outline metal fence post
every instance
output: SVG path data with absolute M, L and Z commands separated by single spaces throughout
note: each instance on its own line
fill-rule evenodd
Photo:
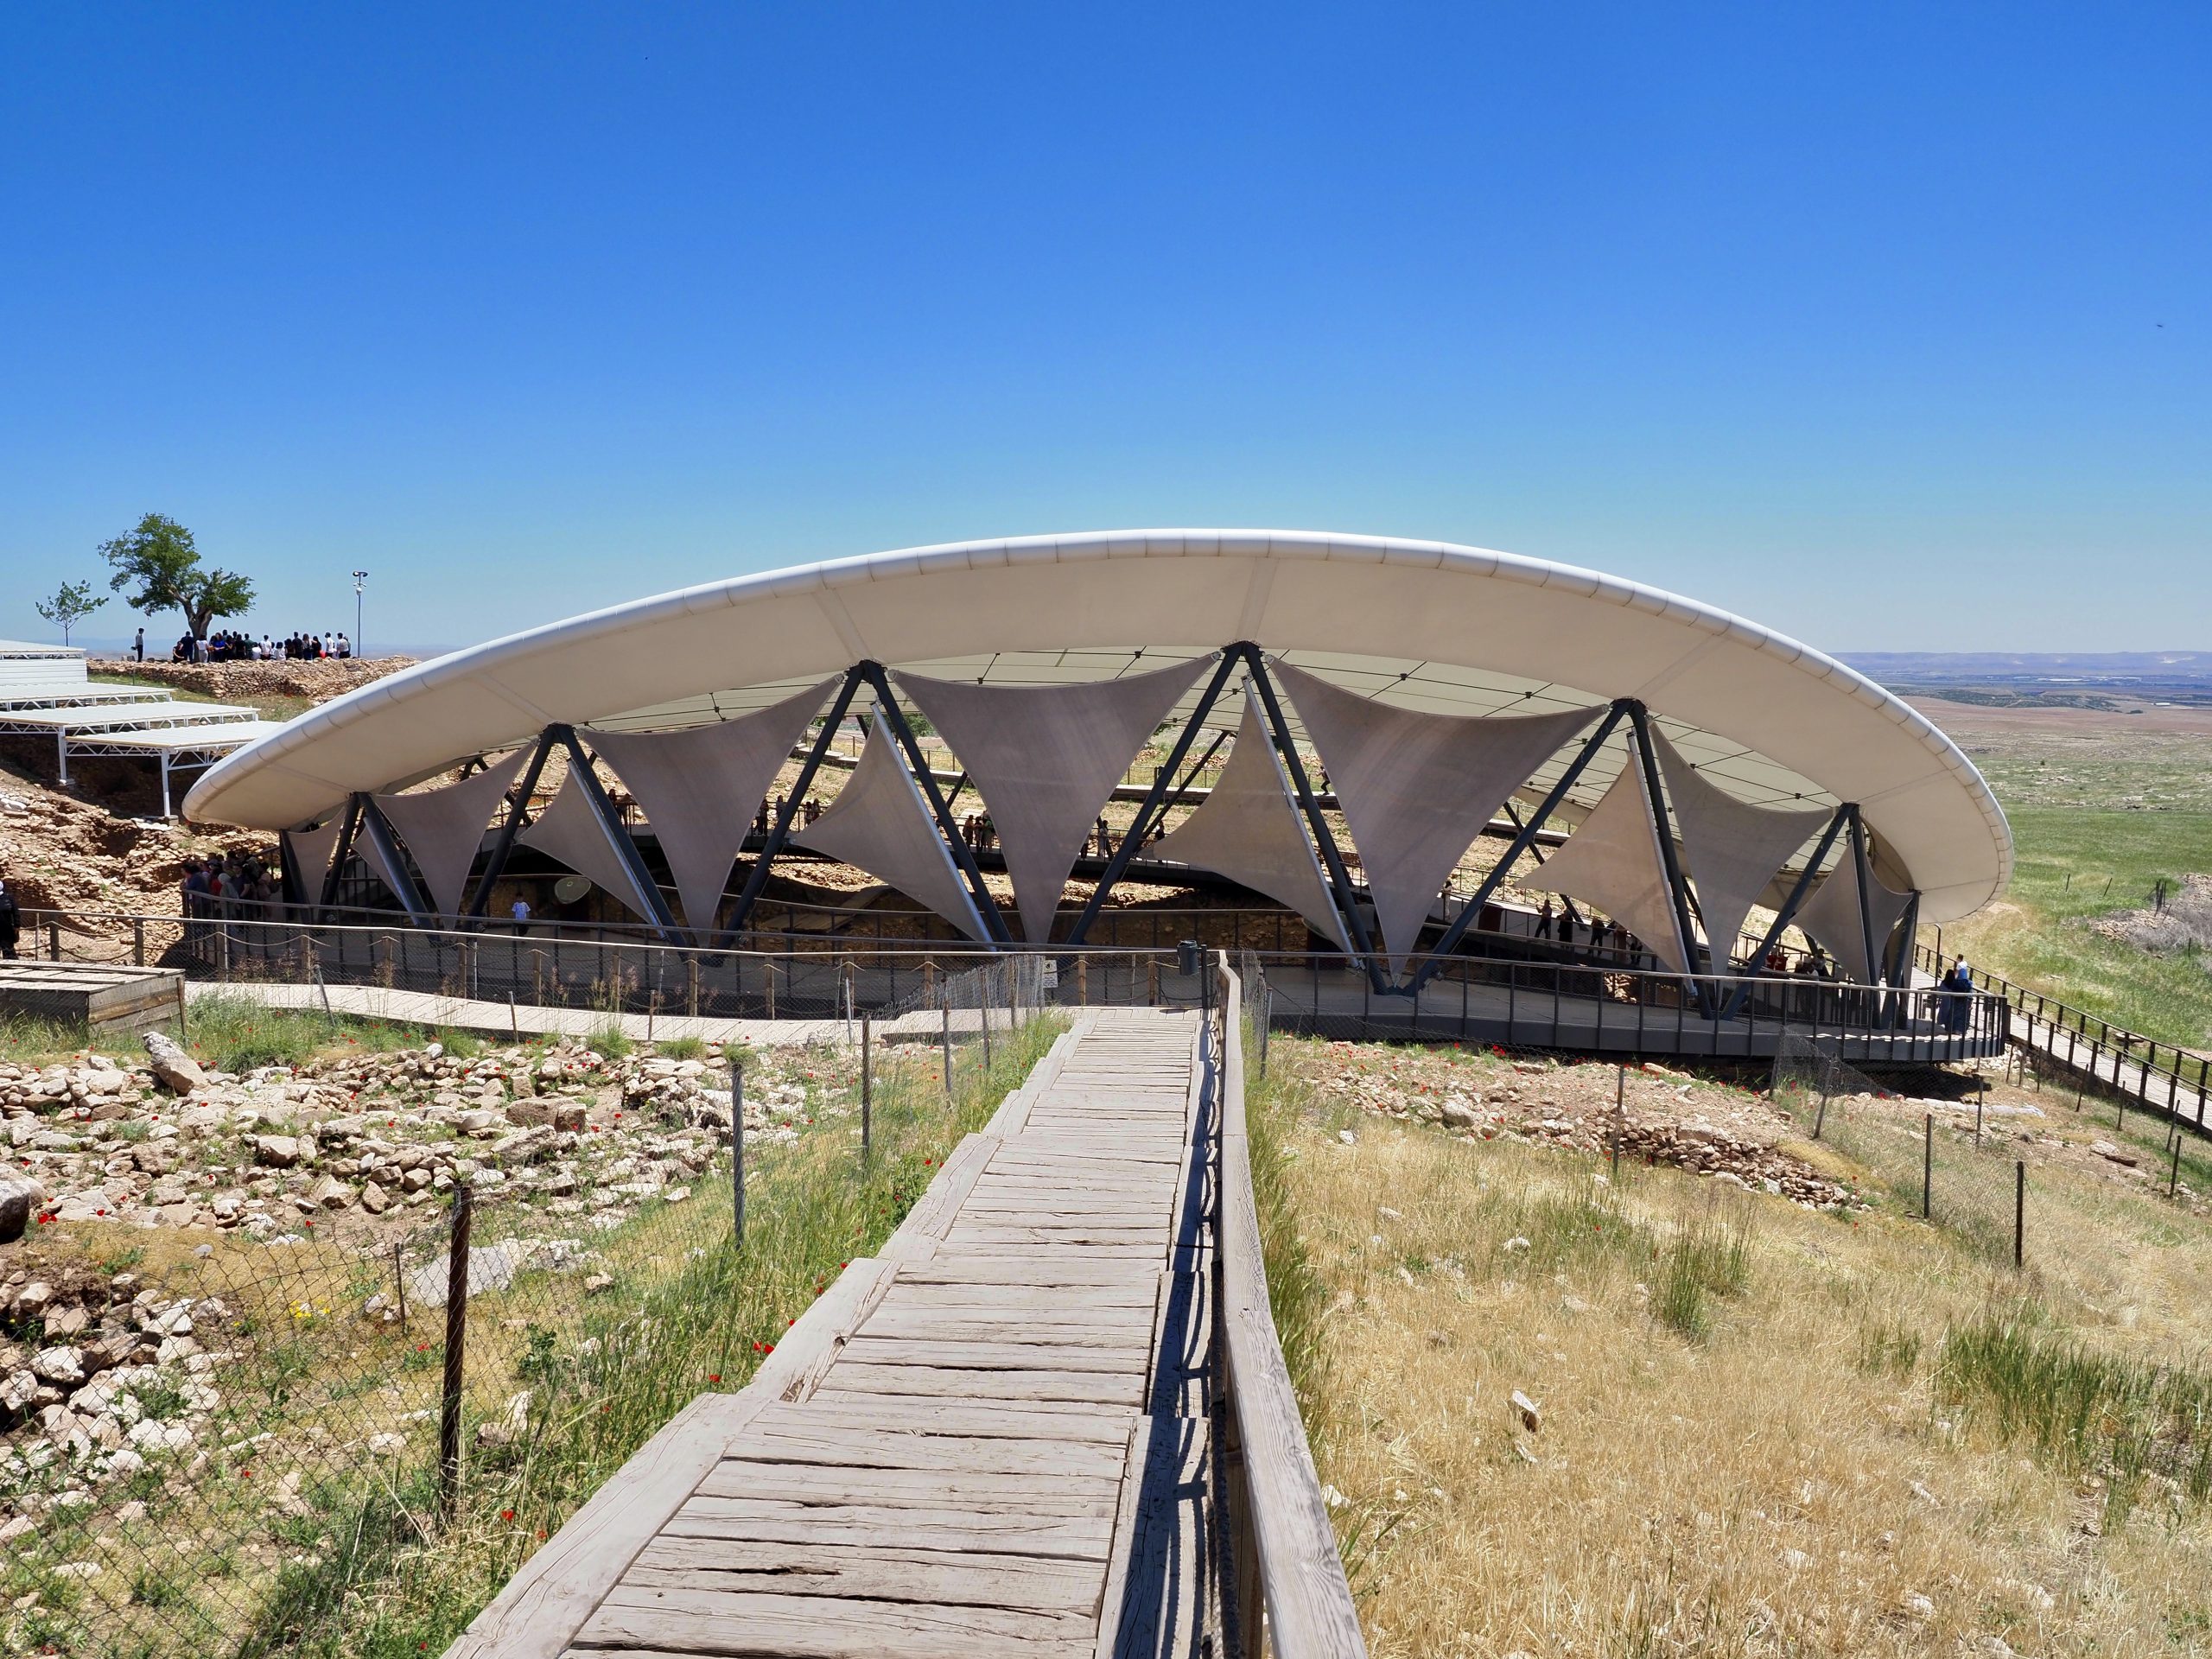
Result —
M 744 1242 L 745 1221 L 743 1100 L 743 1058 L 741 1051 L 730 1058 L 731 1130 L 731 1148 L 733 1175 L 734 1243 L 741 1247 Z
M 2169 1193 L 2170 1201 L 2177 1197 L 2178 1170 L 2181 1151 L 2181 1136 L 2178 1122 L 2172 1133 L 2172 1160 L 2170 1173 Z
M 2024 1262 L 2025 1166 L 2024 1160 L 2017 1160 L 2016 1166 L 2014 1251 L 2014 1265 L 2016 1271 L 2021 1270 Z
M 1930 1112 L 1924 1116 L 1923 1146 L 1923 1219 L 1932 1220 L 1933 1116 Z
M 1611 1128 L 1610 1154 L 1610 1178 L 1617 1183 L 1620 1149 L 1624 1117 L 1625 1063 L 1622 1062 L 1617 1066 L 1616 1109 Z
M 863 1162 L 868 1161 L 872 1156 L 872 1014 L 863 1014 L 861 1017 L 861 1122 Z
M 941 1011 L 942 1016 L 943 1079 L 945 1094 L 950 1101 L 954 1092 L 953 1072 L 953 1054 L 950 1014 L 950 998 L 947 997 Z
M 455 1185 L 449 1244 L 445 1341 L 440 1422 L 440 1491 L 442 1510 L 450 1520 L 457 1501 L 461 1471 L 461 1423 L 473 1208 L 473 1186 L 464 1180 Z
M 143 917 L 133 918 L 133 957 L 134 965 L 143 968 L 146 964 L 145 950 L 145 922 Z

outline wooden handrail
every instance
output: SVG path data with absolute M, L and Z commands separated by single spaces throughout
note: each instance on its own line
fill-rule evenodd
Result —
M 1267 1617 L 1267 1647 L 1282 1659 L 1363 1659 L 1367 1650 L 1272 1315 L 1252 1182 L 1245 1116 L 1241 984 L 1224 952 L 1217 954 L 1221 1117 L 1221 1198 L 1218 1230 L 1227 1395 L 1237 1435 L 1243 1501 L 1228 1504 L 1231 1525 L 1243 1532 L 1234 1555 L 1255 1571 Z M 1256 1659 L 1262 1650 L 1261 1630 L 1252 1626 L 1236 1631 L 1243 1659 Z M 1236 1600 L 1249 1607 L 1253 1599 L 1238 1592 Z

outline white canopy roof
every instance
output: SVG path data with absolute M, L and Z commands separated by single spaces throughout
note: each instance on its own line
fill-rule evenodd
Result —
M 763 707 L 859 659 L 1000 685 L 1116 678 L 1249 639 L 1289 662 L 1389 705 L 1468 715 L 1548 713 L 1619 697 L 1640 699 L 1699 775 L 1753 804 L 1815 807 L 1855 800 L 1874 836 L 1885 881 L 1920 888 L 1925 920 L 1967 914 L 2002 891 L 2012 863 L 2009 830 L 1985 782 L 1953 743 L 1920 714 L 1838 661 L 1729 613 L 1616 577 L 1528 557 L 1433 543 L 1296 531 L 1164 530 L 1052 536 L 908 550 L 721 581 L 577 617 L 455 653 L 356 690 L 238 752 L 205 775 L 186 801 L 192 817 L 276 830 L 308 822 L 356 791 L 388 791 L 522 741 L 551 722 L 647 729 L 691 725 Z M 1601 759 L 1569 798 L 1570 818 L 1594 805 L 1618 768 Z M 1532 779 L 1531 796 L 1565 763 L 1557 756 Z M 1233 727 L 1240 712 L 1233 701 L 1211 718 Z

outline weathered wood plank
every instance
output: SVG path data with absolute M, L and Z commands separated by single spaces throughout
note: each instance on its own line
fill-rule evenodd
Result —
M 841 1506 L 782 1504 L 736 1498 L 693 1497 L 667 1522 L 664 1535 L 705 1538 L 730 1538 L 837 1548 L 855 1544 L 885 1547 L 914 1545 L 944 1550 L 978 1550 L 1064 1559 L 1103 1560 L 1112 1523 L 1111 1503 L 1103 1504 L 1095 1516 L 1039 1515 L 1007 1504 L 966 1510 L 943 1507 L 932 1511 L 892 1506 L 858 1504 Z
M 737 1540 L 663 1537 L 647 1547 L 626 1582 L 644 1586 L 690 1587 L 810 1596 L 847 1596 L 861 1599 L 991 1606 L 1073 1614 L 1095 1614 L 1099 1600 L 1099 1573 L 1092 1564 L 988 1552 L 968 1553 L 855 1545 L 828 1553 L 785 1543 Z
M 1082 1370 L 1121 1375 L 1143 1375 L 1152 1357 L 1142 1338 L 1103 1338 L 1090 1344 L 1020 1339 L 1021 1327 L 980 1327 L 991 1334 L 980 1337 L 936 1330 L 923 1337 L 857 1336 L 847 1345 L 847 1362 L 865 1364 L 988 1370 Z
M 1146 1396 L 1146 1379 L 1137 1375 L 1039 1370 L 968 1370 L 915 1365 L 865 1365 L 849 1363 L 839 1369 L 840 1387 L 844 1391 L 981 1399 L 1083 1402 L 1140 1406 Z
M 1057 1474 L 1000 1474 L 772 1463 L 728 1458 L 703 1478 L 694 1495 L 807 1505 L 864 1503 L 890 1507 L 981 1508 L 1002 1503 L 1033 1513 L 1090 1514 L 1111 1497 L 1115 1484 L 1109 1477 Z
M 786 1420 L 773 1427 L 760 1426 L 743 1443 L 744 1456 L 754 1460 L 848 1465 L 863 1467 L 931 1469 L 1011 1473 L 1054 1471 L 1118 1477 L 1122 1448 L 1088 1443 L 856 1429 L 843 1425 L 804 1429 Z M 849 1395 L 855 1392 L 841 1381 L 840 1391 Z
M 1086 1442 L 1118 1447 L 1125 1440 L 1128 1413 L 1111 1407 L 995 1402 L 969 1402 L 917 1397 L 895 1398 L 873 1395 L 846 1395 L 836 1389 L 834 1372 L 803 1408 L 774 1408 L 760 1420 L 770 1422 L 773 1411 L 803 1411 L 815 1430 L 857 1429 L 991 1439 L 1035 1440 L 1058 1443 Z
M 1122 1571 L 1123 1594 L 1109 1617 L 1102 1613 L 1094 1659 L 1196 1659 L 1210 1650 L 1205 1636 L 1217 1625 L 1219 1586 L 1207 1488 L 1209 1440 L 1203 1419 L 1154 1417 L 1143 1464 L 1130 1475 L 1141 1494 Z M 1116 1554 L 1124 1545 L 1117 1525 Z M 1109 1586 L 1116 1567 L 1109 1562 Z
M 887 1653 L 906 1659 L 1025 1659 L 1030 1655 L 1087 1654 L 1090 1620 L 1077 1615 L 959 1606 L 938 1607 L 817 1597 L 791 1598 L 758 1593 L 622 1587 L 613 1594 L 579 1635 L 578 1647 L 644 1649 L 689 1654 L 804 1656 L 806 1659 L 880 1659 Z
M 702 1395 L 664 1427 L 526 1562 L 448 1651 L 452 1659 L 549 1659 L 558 1653 L 642 1548 L 716 1462 L 728 1440 L 771 1405 L 804 1393 L 834 1358 L 839 1341 L 890 1281 L 893 1265 L 871 1258 L 855 1262 L 830 1289 L 803 1314 L 741 1392 L 729 1395 Z

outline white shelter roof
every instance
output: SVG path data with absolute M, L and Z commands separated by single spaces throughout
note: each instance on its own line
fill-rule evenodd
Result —
M 1299 531 L 1157 530 L 1049 536 L 899 550 L 716 582 L 573 618 L 454 653 L 356 690 L 232 754 L 202 778 L 186 801 L 191 817 L 272 829 L 305 823 L 356 791 L 387 791 L 526 739 L 550 722 L 645 730 L 692 725 L 765 706 L 865 658 L 933 676 L 1012 686 L 1122 677 L 1244 640 L 1389 705 L 1465 715 L 1548 713 L 1618 697 L 1640 699 L 1699 775 L 1750 804 L 1810 807 L 1856 801 L 1876 839 L 1885 880 L 1919 887 L 1928 921 L 1967 914 L 2001 892 L 2012 868 L 2010 830 L 1983 779 L 1948 739 L 1916 711 L 1837 660 L 1727 612 L 1613 576 L 1520 556 L 1428 542 Z M 1579 783 L 1566 815 L 1577 818 L 1602 795 L 1618 763 L 1600 758 Z M 1566 763 L 1556 755 L 1522 793 L 1539 794 Z M 1234 727 L 1241 710 L 1230 698 L 1211 719 Z

